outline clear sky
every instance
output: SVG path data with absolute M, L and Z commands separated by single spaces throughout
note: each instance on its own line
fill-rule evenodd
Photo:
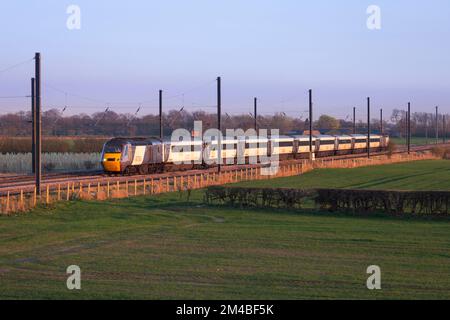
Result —
M 223 80 L 223 108 L 225 113 L 251 112 L 253 96 L 259 97 L 261 114 L 281 111 L 298 116 L 307 109 L 307 89 L 313 88 L 316 115 L 326 113 L 341 117 L 349 115 L 353 106 L 359 107 L 361 119 L 365 114 L 365 98 L 371 95 L 374 108 L 383 107 L 388 114 L 394 108 L 405 107 L 410 100 L 415 111 L 431 110 L 436 104 L 450 114 L 450 0 L 421 1 L 415 0 L 316 0 L 312 1 L 286 0 L 172 0 L 161 1 L 137 0 L 132 1 L 92 0 L 23 0 L 19 1 L 2 1 L 0 5 L 0 70 L 33 57 L 35 51 L 42 52 L 44 81 L 43 102 L 45 108 L 69 106 L 67 113 L 103 111 L 108 101 L 113 111 L 133 113 L 142 102 L 142 114 L 156 112 L 158 88 L 164 89 L 168 107 L 178 108 L 184 106 L 189 110 L 202 109 L 212 111 L 215 104 L 215 78 L 220 75 Z M 0 72 L 0 96 L 17 96 L 29 94 L 29 80 L 33 75 L 33 61 L 5 72 Z M 81 30 L 69 30 L 66 26 L 67 6 L 77 4 L 81 10 Z M 369 30 L 366 25 L 368 6 L 373 4 L 381 7 L 381 30 Z M 10 99 L 0 98 L 0 112 L 29 109 L 29 99 Z M 69 93 L 67 97 L 53 88 Z M 75 95 L 88 96 L 91 100 L 83 99 Z

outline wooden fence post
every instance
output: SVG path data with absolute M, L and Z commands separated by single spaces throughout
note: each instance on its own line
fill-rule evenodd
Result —
M 24 198 L 23 189 L 21 189 L 20 196 L 20 204 L 21 210 L 25 210 L 24 202 Z
M 47 185 L 46 190 L 46 204 L 49 204 L 50 203 L 49 194 L 49 185 Z
M 8 190 L 7 194 L 6 205 L 6 213 L 10 212 L 9 211 L 10 201 L 10 193 Z
M 146 180 L 144 177 L 143 182 L 143 195 L 146 195 Z

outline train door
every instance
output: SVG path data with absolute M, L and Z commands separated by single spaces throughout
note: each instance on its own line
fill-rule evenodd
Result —
M 293 144 L 293 155 L 296 160 L 298 154 L 299 148 L 299 141 L 296 139 L 294 139 Z
M 337 155 L 338 154 L 339 146 L 339 141 L 338 137 L 335 137 L 334 146 L 334 155 Z
M 170 154 L 170 148 L 171 148 L 170 144 L 166 144 L 162 143 L 161 146 L 161 150 L 162 162 L 165 163 L 168 161 Z
M 138 146 L 133 146 L 134 153 L 132 158 L 132 162 L 131 165 L 136 166 L 136 165 L 140 165 L 143 163 L 146 149 L 146 146 L 144 145 L 136 145 Z

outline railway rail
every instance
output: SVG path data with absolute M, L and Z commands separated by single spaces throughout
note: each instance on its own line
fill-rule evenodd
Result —
M 108 175 L 100 171 L 91 171 L 89 172 L 78 172 L 58 174 L 54 173 L 44 175 L 41 185 L 42 190 L 49 185 L 54 186 L 58 184 L 77 183 L 97 183 L 103 186 L 109 183 L 113 183 L 122 182 L 130 179 L 130 176 L 114 176 Z M 33 192 L 35 188 L 33 175 L 19 175 L 9 174 L 0 177 L 0 196 L 10 193 L 11 195 L 23 192 Z M 154 179 L 179 177 L 217 171 L 217 168 L 210 168 L 208 169 L 200 170 L 174 171 L 156 174 L 138 175 L 133 175 L 132 178 L 139 181 L 146 179 Z M 326 161 L 330 161 L 342 159 L 354 159 L 367 157 L 366 153 L 354 154 L 335 156 L 320 158 Z M 437 146 L 449 146 L 448 142 L 447 144 L 414 146 L 410 147 L 412 152 L 423 152 L 428 151 Z M 231 165 L 222 167 L 222 172 L 232 171 L 238 168 L 258 168 L 262 166 L 261 164 L 254 164 L 252 165 Z M 406 153 L 408 148 L 402 146 L 392 153 L 398 154 Z M 370 153 L 373 156 L 387 155 L 387 151 Z M 305 160 L 286 160 L 282 163 L 298 163 Z

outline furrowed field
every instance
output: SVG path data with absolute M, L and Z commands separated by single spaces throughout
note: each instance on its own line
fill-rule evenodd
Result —
M 103 202 L 75 202 L 60 204 L 50 210 L 41 208 L 30 213 L 12 217 L 0 217 L 0 298 L 55 298 L 180 299 L 322 299 L 339 298 L 362 299 L 450 299 L 450 220 L 443 218 L 405 218 L 383 216 L 359 217 L 348 214 L 332 214 L 306 209 L 302 211 L 243 209 L 203 205 L 203 191 L 196 191 L 190 196 L 178 193 Z M 254 186 L 370 188 L 374 189 L 437 190 L 450 190 L 450 161 L 423 161 L 414 163 L 365 168 L 336 170 L 332 169 L 313 171 L 303 176 L 250 183 Z M 382 269 L 382 291 L 369 291 L 366 287 L 366 268 L 374 263 Z M 82 291 L 69 291 L 66 287 L 66 267 L 74 264 L 80 266 L 82 275 Z

